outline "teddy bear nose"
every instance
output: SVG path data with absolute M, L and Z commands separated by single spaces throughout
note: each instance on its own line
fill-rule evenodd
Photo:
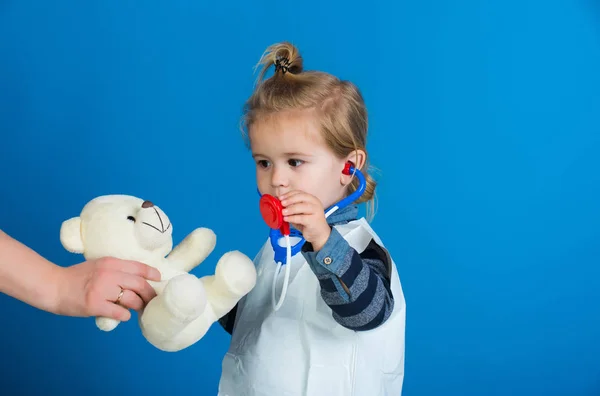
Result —
M 142 208 L 150 208 L 154 206 L 154 205 L 151 201 L 147 201 L 147 200 L 142 203 Z

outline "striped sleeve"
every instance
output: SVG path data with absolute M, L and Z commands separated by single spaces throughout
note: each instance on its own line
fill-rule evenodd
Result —
M 389 318 L 394 306 L 394 301 L 390 286 L 391 259 L 387 251 L 372 240 L 363 252 L 359 253 L 349 245 L 336 229 L 332 228 L 331 236 L 320 251 L 314 252 L 310 243 L 306 242 L 302 249 L 303 254 L 320 283 L 321 289 L 321 295 L 324 301 L 332 310 L 333 318 L 342 326 L 357 331 L 366 331 L 376 328 L 384 323 Z

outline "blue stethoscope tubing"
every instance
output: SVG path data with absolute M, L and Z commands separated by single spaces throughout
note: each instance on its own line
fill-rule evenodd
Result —
M 290 235 L 283 235 L 280 230 L 271 228 L 269 237 L 274 253 L 274 257 L 277 267 L 274 273 L 271 298 L 274 310 L 277 311 L 282 305 L 287 289 L 289 283 L 290 269 L 291 265 L 286 265 L 291 262 L 292 256 L 298 253 L 304 244 L 305 240 L 297 229 L 290 229 Z M 359 198 L 364 192 L 366 188 L 366 180 L 362 172 L 358 169 L 351 165 L 349 168 L 349 174 L 356 175 L 359 181 L 359 186 L 354 192 L 325 210 L 325 219 L 338 210 L 346 207 Z M 278 302 L 275 301 L 275 289 L 276 281 L 282 265 L 285 265 L 285 270 L 284 279 L 281 294 Z M 292 246 L 290 237 L 300 238 L 300 240 Z M 285 248 L 278 244 L 282 236 L 285 238 Z M 282 259 L 285 258 L 285 263 Z

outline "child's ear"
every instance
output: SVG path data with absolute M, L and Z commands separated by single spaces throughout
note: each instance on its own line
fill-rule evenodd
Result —
M 366 155 L 365 151 L 361 150 L 354 150 L 347 156 L 345 160 L 352 163 L 352 164 L 356 169 L 361 170 L 365 163 L 366 159 Z M 346 185 L 350 184 L 354 176 L 355 175 L 349 174 L 351 175 L 346 175 L 342 173 L 341 176 L 341 181 L 342 185 Z

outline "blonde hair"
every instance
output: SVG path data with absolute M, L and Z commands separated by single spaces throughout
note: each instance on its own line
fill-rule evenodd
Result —
M 357 150 L 363 150 L 365 154 L 365 162 L 361 171 L 364 175 L 367 183 L 364 193 L 355 203 L 367 202 L 367 215 L 370 220 L 374 214 L 375 192 L 376 182 L 367 171 L 370 167 L 366 147 L 368 124 L 367 110 L 362 95 L 357 87 L 351 82 L 342 80 L 330 74 L 319 71 L 303 71 L 303 59 L 296 47 L 288 42 L 282 42 L 268 47 L 256 67 L 262 66 L 254 92 L 245 103 L 242 124 L 242 131 L 248 131 L 254 122 L 261 118 L 283 111 L 298 110 L 312 110 L 318 119 L 321 134 L 328 148 L 339 158 L 345 158 Z M 349 186 L 350 193 L 358 188 L 358 179 L 354 178 Z M 272 77 L 262 80 L 271 66 L 275 66 L 275 71 Z

